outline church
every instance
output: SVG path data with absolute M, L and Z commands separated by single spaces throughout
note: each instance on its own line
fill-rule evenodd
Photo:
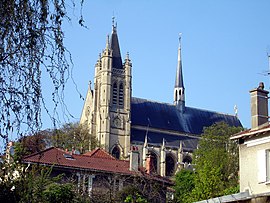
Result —
M 179 41 L 177 69 L 174 90 L 172 90 L 174 100 L 173 104 L 158 102 L 132 96 L 132 63 L 127 52 L 124 61 L 122 59 L 117 31 L 117 26 L 113 23 L 111 35 L 107 39 L 106 46 L 96 63 L 95 68 L 94 84 L 93 88 L 89 85 L 80 121 L 81 124 L 86 123 L 90 130 L 91 135 L 95 136 L 104 149 L 118 159 L 129 159 L 129 155 L 131 150 L 139 152 L 139 165 L 145 167 L 146 165 L 146 159 L 150 154 L 153 163 L 152 172 L 159 175 L 166 177 L 172 176 L 177 171 L 185 167 L 189 167 L 192 162 L 192 153 L 197 147 L 199 137 L 203 132 L 203 128 L 218 122 L 225 122 L 231 126 L 241 126 L 239 119 L 235 116 L 186 106 L 185 99 L 185 92 L 182 69 L 181 48 L 181 42 Z

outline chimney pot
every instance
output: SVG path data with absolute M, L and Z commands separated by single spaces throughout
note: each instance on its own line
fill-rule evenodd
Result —
M 151 154 L 147 154 L 146 163 L 146 173 L 151 174 L 153 169 L 153 164 L 152 155 Z
M 251 128 L 253 129 L 258 127 L 259 126 L 268 122 L 268 91 L 264 90 L 264 83 L 262 82 L 260 82 L 258 88 L 256 88 L 250 91 L 251 101 Z
M 139 154 L 137 150 L 131 150 L 130 155 L 130 171 L 138 171 L 139 165 Z M 134 149 L 136 149 L 135 147 Z

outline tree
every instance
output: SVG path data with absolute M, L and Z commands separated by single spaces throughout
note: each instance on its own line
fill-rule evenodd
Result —
M 195 167 L 196 172 L 194 182 L 195 186 L 192 192 L 192 196 L 194 201 L 212 198 L 218 196 L 226 195 L 228 191 L 236 191 L 232 188 L 237 188 L 238 184 L 238 171 L 239 169 L 238 146 L 236 142 L 229 139 L 231 135 L 241 131 L 242 127 L 231 127 L 226 124 L 222 122 L 223 123 L 218 123 L 204 129 L 204 132 L 199 142 L 199 147 L 195 153 L 195 158 L 194 162 L 196 166 Z
M 38 165 L 34 165 L 28 166 L 21 163 L 23 149 L 21 143 L 17 142 L 15 146 L 15 151 L 14 155 L 11 155 L 11 160 L 4 159 L 0 164 L 1 169 L 0 172 L 0 202 L 8 202 L 13 203 L 19 202 L 40 203 L 59 202 L 57 203 L 66 202 L 88 202 L 81 198 L 79 193 L 75 191 L 76 186 L 69 183 L 62 181 L 61 185 L 59 180 L 63 180 L 63 175 L 59 175 L 55 177 L 51 177 L 52 167 L 47 167 Z
M 175 187 L 174 185 L 175 193 L 175 198 L 177 202 L 182 202 L 180 203 L 188 202 L 189 196 L 191 192 L 194 188 L 194 177 L 195 175 L 193 171 L 189 170 L 183 169 L 176 174 L 175 179 Z
M 33 135 L 24 136 L 19 139 L 19 141 L 24 151 L 24 155 L 26 155 L 38 152 L 43 150 L 46 149 L 46 148 L 50 141 L 51 131 L 49 130 L 44 130 L 37 132 Z
M 99 147 L 98 142 L 96 138 L 90 134 L 88 126 L 86 124 L 72 123 L 67 123 L 62 126 L 62 128 L 53 131 L 51 136 L 50 137 L 51 142 L 53 146 L 58 147 L 65 149 L 69 149 L 70 150 L 75 149 L 80 151 L 80 153 L 84 153 L 91 150 L 96 148 L 98 145 Z
M 43 107 L 49 114 L 55 126 L 57 119 L 57 107 L 61 106 L 65 109 L 63 98 L 64 96 L 63 92 L 67 81 L 72 76 L 71 67 L 72 63 L 70 54 L 64 44 L 64 33 L 62 26 L 64 21 L 69 21 L 68 13 L 66 8 L 70 8 L 71 4 L 74 8 L 77 3 L 72 0 L 69 3 L 64 0 L 1 0 L 0 13 L 0 110 L 0 137 L 4 139 L 7 143 L 10 134 L 23 135 L 23 131 L 32 131 L 39 130 L 42 124 L 41 119 L 41 108 Z M 55 105 L 52 111 L 47 109 L 43 95 L 43 89 L 42 78 L 45 72 L 51 80 L 52 92 L 52 100 Z M 83 25 L 82 14 L 79 23 Z M 79 3 L 82 7 L 84 0 L 80 0 Z M 45 84 L 48 89 L 49 84 Z

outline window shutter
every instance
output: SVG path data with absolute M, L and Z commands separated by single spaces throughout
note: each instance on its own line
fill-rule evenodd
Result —
M 257 172 L 258 182 L 261 183 L 266 182 L 266 151 L 264 150 L 259 150 L 257 153 L 257 165 L 258 169 Z

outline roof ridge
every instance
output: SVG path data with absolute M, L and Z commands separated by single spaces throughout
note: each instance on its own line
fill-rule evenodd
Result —
M 190 107 L 188 106 L 187 108 L 200 110 L 203 111 L 210 112 L 218 114 L 231 116 L 236 117 L 235 115 L 227 113 L 225 113 L 213 110 L 208 110 L 204 108 Z
M 204 108 L 200 108 L 196 107 L 186 106 L 186 108 L 195 109 L 208 112 L 216 113 L 218 114 L 231 116 L 235 117 L 235 115 L 227 113 L 225 113 L 213 110 L 208 110 Z M 138 99 L 150 102 L 152 102 L 160 104 L 165 104 L 171 106 L 175 106 L 174 104 L 166 102 L 155 101 L 150 99 L 146 99 L 137 97 L 132 97 L 132 99 Z
M 41 151 L 30 154 L 23 157 L 23 159 L 26 158 L 28 158 L 36 155 L 42 153 L 53 149 L 57 149 L 57 148 L 53 146 L 46 149 L 42 150 Z
M 104 154 L 105 154 L 106 157 L 102 157 L 98 156 L 99 158 L 108 159 L 115 159 L 115 157 L 114 157 L 110 154 L 104 150 L 100 148 L 97 148 L 84 154 L 81 155 L 86 156 L 93 158 L 97 158 L 96 157 L 95 155 L 99 155 L 96 153 L 100 152 Z
M 166 102 L 155 101 L 150 99 L 146 99 L 137 97 L 132 97 L 132 99 L 138 99 L 147 101 L 152 102 L 158 103 L 161 104 L 166 104 L 172 106 L 176 106 L 174 104 Z

